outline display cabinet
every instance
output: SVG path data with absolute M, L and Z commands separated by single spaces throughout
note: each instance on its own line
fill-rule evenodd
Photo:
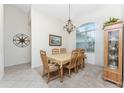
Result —
M 123 22 L 118 22 L 118 23 L 111 25 L 106 26 L 104 29 L 104 80 L 107 80 L 112 82 L 116 84 L 121 87 L 123 84 Z

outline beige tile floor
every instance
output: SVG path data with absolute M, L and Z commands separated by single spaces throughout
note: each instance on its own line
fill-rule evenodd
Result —
M 39 88 L 46 87 L 44 88 L 48 87 L 48 86 L 45 81 L 41 78 L 41 76 L 37 74 L 37 72 L 33 69 L 31 69 L 30 64 L 23 64 L 21 65 L 13 66 L 5 68 L 5 77 L 4 75 L 3 80 L 0 81 L 0 87 L 11 88 Z
M 60 79 L 59 78 L 55 78 L 57 79 L 50 81 L 47 85 L 46 81 L 46 77 L 42 78 L 41 76 L 42 70 L 41 72 L 41 67 L 35 69 L 31 69 L 30 64 L 23 64 L 21 65 L 13 66 L 5 68 L 5 75 L 1 81 L 0 82 L 0 87 L 3 88 L 105 88 L 119 88 L 116 85 L 110 82 L 104 81 L 102 78 L 102 67 L 97 66 L 88 64 L 85 65 L 87 66 L 83 69 L 79 70 L 79 72 L 77 73 L 72 73 L 71 77 L 68 77 L 67 73 L 64 77 L 64 82 L 62 83 L 60 83 Z
M 110 82 L 106 81 L 103 80 L 103 74 L 102 76 L 103 70 L 103 68 L 99 66 L 88 64 L 86 64 L 85 68 L 78 71 L 80 72 L 76 73 L 72 73 L 71 78 L 67 76 L 69 75 L 67 73 L 64 77 L 64 82 L 62 83 L 60 83 L 59 78 L 52 81 L 48 83 L 48 86 L 51 88 L 120 88 L 118 87 L 114 84 Z M 39 73 L 40 75 L 41 69 L 42 68 L 37 68 L 37 70 Z M 46 81 L 46 80 L 45 76 L 43 79 Z

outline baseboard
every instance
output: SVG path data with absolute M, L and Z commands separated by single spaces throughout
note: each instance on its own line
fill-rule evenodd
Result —
M 32 63 L 30 62 L 21 62 L 23 63 L 13 64 L 5 65 L 5 67 L 7 67 L 19 65 L 28 63 Z

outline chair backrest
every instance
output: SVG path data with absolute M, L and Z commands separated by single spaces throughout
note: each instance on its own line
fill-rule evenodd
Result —
M 40 54 L 43 65 L 44 68 L 47 69 L 48 69 L 48 59 L 45 51 L 41 50 L 40 49 Z
M 77 61 L 79 63 L 83 61 L 84 55 L 82 52 L 78 52 Z
M 66 53 L 66 48 L 60 48 L 60 53 Z
M 72 50 L 72 53 L 70 54 L 78 53 L 78 50 Z
M 52 54 L 59 54 L 60 53 L 59 48 L 56 48 L 52 49 Z
M 80 49 L 81 54 L 82 53 L 85 53 L 85 49 L 81 48 L 83 49 Z
M 74 53 L 72 53 L 71 56 L 71 62 L 68 64 L 72 67 L 76 66 L 76 64 L 78 53 L 76 52 Z
M 81 48 L 76 48 L 75 50 L 79 52 L 85 53 L 85 49 Z

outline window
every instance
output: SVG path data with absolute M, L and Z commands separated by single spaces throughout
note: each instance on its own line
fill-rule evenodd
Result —
M 87 51 L 85 52 L 94 52 L 95 44 L 95 36 L 96 24 L 94 23 L 87 23 L 85 24 L 84 24 L 78 27 L 76 33 L 76 48 L 83 48 Z

